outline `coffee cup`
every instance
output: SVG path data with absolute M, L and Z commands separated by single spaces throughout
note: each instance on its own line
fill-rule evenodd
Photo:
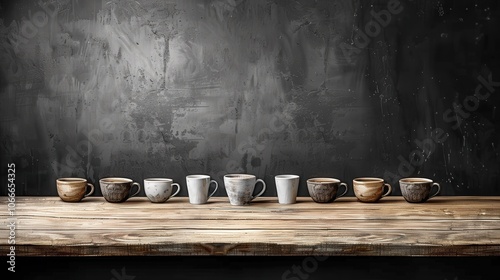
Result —
M 359 201 L 364 202 L 376 202 L 382 198 L 392 193 L 392 188 L 390 184 L 384 182 L 383 178 L 364 177 L 362 178 L 357 178 L 353 180 L 353 187 L 355 195 Z M 387 187 L 387 191 L 384 192 L 385 187 Z
M 264 193 L 266 189 L 266 185 L 264 181 L 256 178 L 256 176 L 248 174 L 229 174 L 224 176 L 224 182 L 225 188 L 229 198 L 230 204 L 239 206 L 248 204 L 255 198 L 260 196 Z M 259 181 L 262 185 L 262 189 L 257 195 L 253 196 L 254 188 Z
M 106 201 L 114 203 L 124 202 L 131 197 L 136 196 L 140 191 L 140 184 L 128 178 L 111 177 L 109 178 L 104 178 L 99 181 L 102 194 Z M 131 195 L 131 190 L 133 186 L 137 186 L 137 191 Z
M 92 195 L 94 191 L 94 186 L 90 183 L 88 183 L 86 179 L 80 178 L 60 178 L 56 180 L 57 191 L 59 196 L 63 201 L 68 202 L 79 202 L 85 197 Z M 88 186 L 91 190 L 87 193 Z
M 296 203 L 296 199 L 298 191 L 299 181 L 300 176 L 296 175 L 276 175 L 275 178 L 276 187 L 277 191 L 278 201 L 281 204 L 291 204 Z
M 180 189 L 180 185 L 178 183 L 174 183 L 172 179 L 166 178 L 149 178 L 144 180 L 144 187 L 145 193 L 147 197 L 151 202 L 156 203 L 161 203 L 166 201 L 170 198 L 175 196 L 179 193 Z M 173 192 L 173 187 L 176 186 L 177 188 L 175 192 Z
M 402 178 L 399 182 L 402 195 L 407 202 L 414 203 L 419 203 L 424 202 L 440 193 L 440 186 L 438 183 L 434 183 L 431 179 L 423 178 Z M 432 194 L 430 193 L 433 186 L 436 186 L 437 188 L 436 192 Z
M 344 196 L 348 192 L 348 187 L 346 183 L 344 183 L 337 179 L 333 178 L 312 178 L 307 180 L 307 185 L 309 193 L 311 197 L 315 202 L 320 203 L 326 203 L 331 202 L 340 197 Z M 345 188 L 344 192 L 338 195 L 338 190 L 341 185 Z
M 210 176 L 206 175 L 187 175 L 186 178 L 186 183 L 188 192 L 189 200 L 191 204 L 203 204 L 207 203 L 208 199 L 214 195 L 218 188 L 218 182 L 210 179 Z M 211 183 L 214 183 L 215 188 L 209 195 L 209 188 Z

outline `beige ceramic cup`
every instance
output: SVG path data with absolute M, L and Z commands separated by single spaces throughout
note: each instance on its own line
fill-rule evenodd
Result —
M 86 179 L 80 178 L 60 178 L 56 180 L 57 191 L 59 196 L 63 201 L 68 202 L 79 202 L 85 197 L 92 195 L 94 191 L 94 187 L 92 184 L 88 183 Z M 87 193 L 88 186 L 91 190 Z
M 364 178 L 357 178 L 353 180 L 353 187 L 355 195 L 359 201 L 364 202 L 376 202 L 382 198 L 392 193 L 392 188 L 390 184 L 385 183 L 382 178 L 362 177 Z M 388 190 L 384 192 L 386 186 Z

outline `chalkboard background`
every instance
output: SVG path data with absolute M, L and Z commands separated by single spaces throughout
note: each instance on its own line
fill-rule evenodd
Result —
M 275 196 L 274 175 L 291 173 L 301 175 L 300 196 L 308 196 L 305 179 L 317 176 L 336 177 L 351 184 L 353 178 L 360 176 L 380 176 L 397 186 L 398 178 L 410 176 L 429 177 L 442 184 L 442 195 L 499 195 L 500 146 L 498 105 L 500 101 L 499 32 L 499 10 L 497 1 L 266 1 L 130 1 L 47 1 L 1 1 L 0 145 L 2 181 L 6 182 L 7 163 L 16 163 L 16 195 L 56 195 L 55 179 L 64 176 L 86 177 L 93 183 L 106 176 L 128 177 L 140 182 L 146 177 L 170 177 L 183 185 L 181 195 L 186 195 L 185 176 L 189 174 L 209 174 L 221 183 L 224 173 L 252 173 L 269 183 L 265 196 Z M 216 195 L 225 196 L 225 189 L 220 187 Z M 394 194 L 401 194 L 396 186 Z

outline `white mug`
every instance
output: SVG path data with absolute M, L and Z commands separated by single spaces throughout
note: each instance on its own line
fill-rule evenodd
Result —
M 173 183 L 173 180 L 168 178 L 150 178 L 148 179 L 144 179 L 144 187 L 146 195 L 151 202 L 158 203 L 165 202 L 170 198 L 175 196 L 179 193 L 180 189 L 180 185 L 177 183 Z M 173 186 L 177 187 L 176 193 L 173 193 Z
M 296 175 L 276 175 L 275 178 L 276 187 L 277 191 L 278 201 L 281 204 L 291 204 L 296 203 L 296 199 L 298 191 L 299 181 L 300 176 Z
M 207 203 L 208 199 L 214 195 L 218 188 L 218 183 L 214 180 L 210 180 L 210 176 L 206 175 L 186 175 L 186 181 L 189 199 L 191 204 L 203 204 Z M 216 185 L 214 189 L 209 195 L 209 187 L 212 182 Z

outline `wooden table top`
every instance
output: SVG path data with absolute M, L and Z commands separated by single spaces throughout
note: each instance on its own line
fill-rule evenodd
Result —
M 290 205 L 279 205 L 276 197 L 260 197 L 247 206 L 230 206 L 227 197 L 213 197 L 207 205 L 190 205 L 187 197 L 174 197 L 165 203 L 154 204 L 144 197 L 134 197 L 123 203 L 114 204 L 106 202 L 103 197 L 89 197 L 78 203 L 63 202 L 57 197 L 16 197 L 16 215 L 11 217 L 5 209 L 0 214 L 2 225 L 0 229 L 0 255 L 8 254 L 9 221 L 16 221 L 16 256 L 136 256 L 145 255 L 241 255 L 276 256 L 310 255 L 389 256 L 500 256 L 500 196 L 490 197 L 469 196 L 465 197 L 436 197 L 423 204 L 409 204 L 401 197 L 393 196 L 371 204 L 359 202 L 353 197 L 343 197 L 332 203 L 324 204 L 315 203 L 308 197 L 298 198 L 298 203 Z M 0 197 L 1 204 L 7 208 L 7 197 Z

